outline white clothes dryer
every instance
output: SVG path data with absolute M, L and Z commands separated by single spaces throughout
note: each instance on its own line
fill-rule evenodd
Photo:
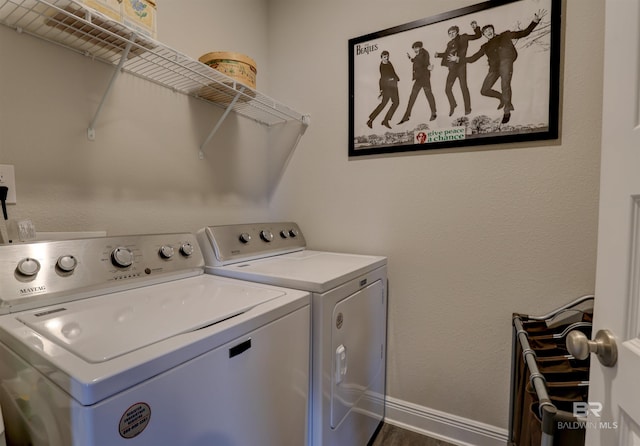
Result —
M 238 445 L 301 446 L 307 439 L 308 382 L 309 378 L 310 295 L 303 292 L 204 274 L 204 260 L 194 234 L 163 234 L 85 239 L 0 246 L 0 400 L 8 444 L 43 446 L 147 446 L 170 445 L 193 446 L 234 446 Z
M 310 446 L 364 446 L 371 442 L 382 424 L 385 406 L 387 304 L 387 257 L 326 252 L 306 249 L 306 241 L 298 225 L 291 222 L 209 226 L 198 231 L 197 236 L 205 258 L 206 271 L 212 274 L 312 292 L 312 357 Z

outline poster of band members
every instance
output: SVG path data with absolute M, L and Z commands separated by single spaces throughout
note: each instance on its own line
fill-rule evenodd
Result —
M 349 156 L 549 139 L 558 138 L 559 116 L 560 0 L 493 0 L 349 40 L 349 119 Z

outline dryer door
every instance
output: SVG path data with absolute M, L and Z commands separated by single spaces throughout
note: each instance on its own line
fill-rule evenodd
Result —
M 384 413 L 384 349 L 386 334 L 386 306 L 383 281 L 378 280 L 337 303 L 334 308 L 331 340 L 333 353 L 331 387 L 331 428 L 336 428 L 351 411 L 356 411 L 360 414 L 364 413 L 381 420 Z

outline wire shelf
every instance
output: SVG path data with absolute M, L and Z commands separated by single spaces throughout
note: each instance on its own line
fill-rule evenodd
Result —
M 164 45 L 73 0 L 0 0 L 0 23 L 16 30 L 63 46 L 80 53 L 118 67 L 127 72 L 183 94 L 206 101 L 268 126 L 296 120 L 307 126 L 308 117 L 246 86 L 194 59 Z

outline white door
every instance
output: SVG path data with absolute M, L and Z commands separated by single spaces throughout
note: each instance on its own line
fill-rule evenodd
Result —
M 601 329 L 608 329 L 615 335 L 618 352 L 618 361 L 614 367 L 604 367 L 592 354 L 589 399 L 591 409 L 587 429 L 587 445 L 593 446 L 640 445 L 640 292 L 640 50 L 640 2 L 636 0 L 606 0 L 606 7 L 602 152 L 599 229 L 594 318 L 594 333 Z
M 331 343 L 334 354 L 332 367 L 333 373 L 331 379 L 331 428 L 336 429 L 350 413 L 367 414 L 370 430 L 362 432 L 362 441 L 366 442 L 372 435 L 384 414 L 384 369 L 385 365 L 384 346 L 386 335 L 386 304 L 384 300 L 384 284 L 382 280 L 378 280 L 339 302 L 334 308 L 332 320 L 337 322 L 331 327 Z M 351 414 L 351 418 L 360 416 Z

